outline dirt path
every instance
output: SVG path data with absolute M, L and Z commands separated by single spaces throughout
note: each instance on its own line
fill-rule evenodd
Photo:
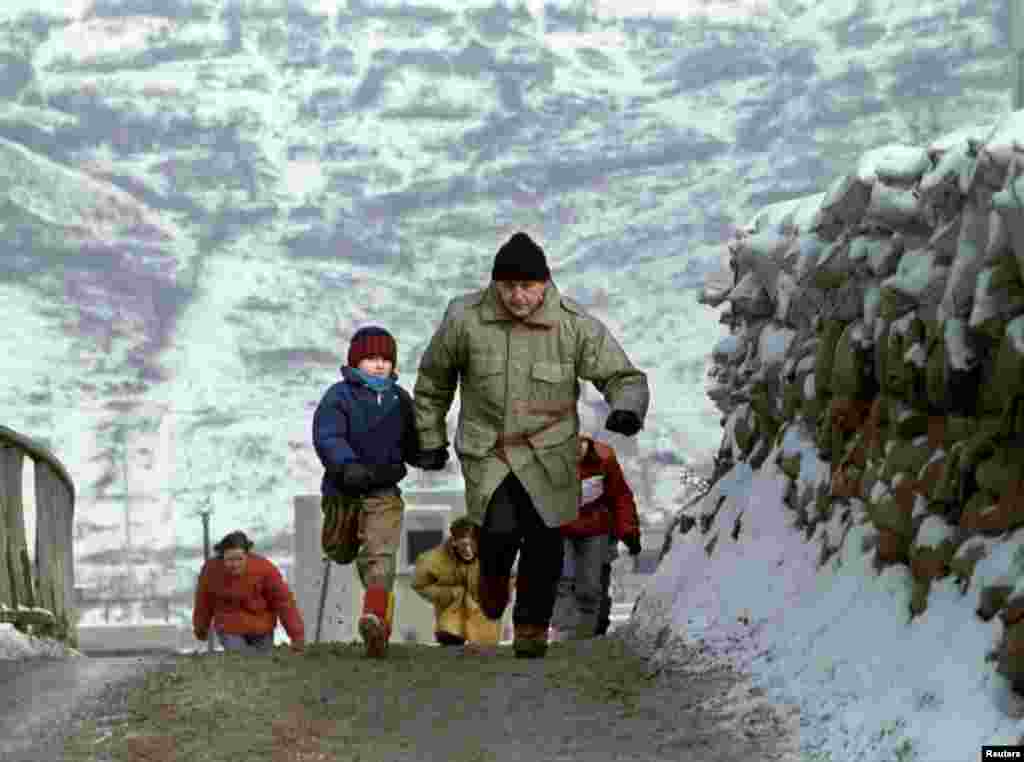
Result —
M 0 762 L 54 762 L 61 759 L 64 737 L 75 732 L 76 722 L 87 716 L 114 716 L 124 712 L 124 697 L 132 688 L 140 685 L 150 671 L 173 662 L 173 656 L 148 656 L 142 657 L 98 658 L 81 657 L 61 659 L 0 660 Z
M 577 760 L 592 762 L 712 762 L 736 759 L 797 761 L 796 716 L 780 712 L 750 690 L 742 678 L 724 667 L 711 667 L 695 652 L 658 667 L 622 635 L 552 646 L 545 660 L 519 660 L 503 647 L 497 656 L 484 659 L 430 646 L 393 644 L 387 661 L 365 660 L 358 645 L 334 644 L 313 647 L 301 658 L 280 649 L 270 659 L 227 655 L 181 656 L 174 670 L 159 670 L 125 697 L 132 718 L 100 733 L 86 720 L 64 750 L 65 761 L 107 759 L 155 762 L 245 759 L 250 762 L 546 762 Z

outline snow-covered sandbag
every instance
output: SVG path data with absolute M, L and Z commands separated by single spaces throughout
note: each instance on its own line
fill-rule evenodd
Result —
M 930 167 L 931 163 L 926 149 L 902 144 L 890 144 L 881 147 L 868 150 L 862 156 L 858 165 L 857 176 L 861 182 L 871 184 L 878 180 L 904 185 L 910 185 L 917 182 Z
M 881 295 L 879 286 L 871 284 L 866 287 L 864 294 L 863 307 L 863 317 L 865 330 L 874 338 L 875 324 L 880 312 L 880 301 Z
M 787 231 L 791 227 L 794 214 L 804 198 L 794 198 L 776 202 L 765 207 L 758 211 L 747 227 L 754 231 L 754 235 L 767 233 L 772 234 L 780 234 Z
M 869 252 L 868 259 L 868 266 L 874 275 L 881 278 L 888 277 L 896 272 L 900 260 L 905 250 L 905 243 L 902 234 L 896 233 L 889 237 L 878 251 Z
M 927 149 L 929 156 L 935 161 L 952 149 L 962 149 L 972 142 L 983 144 L 992 135 L 997 123 L 994 119 L 985 122 L 959 127 L 936 138 L 928 144 Z
M 832 314 L 835 318 L 845 322 L 863 318 L 864 295 L 869 283 L 855 276 L 850 276 L 838 288 L 826 292 L 830 305 Z M 873 343 L 873 336 L 869 334 L 865 336 L 865 341 Z
M 717 271 L 705 277 L 704 284 L 697 300 L 701 304 L 714 308 L 718 307 L 728 300 L 733 287 L 732 280 L 732 273 L 727 273 L 723 271 Z
M 981 153 L 988 157 L 993 163 L 1004 168 L 1008 168 L 1015 155 L 1019 153 L 1024 153 L 1024 109 L 1007 115 L 996 124 L 985 140 Z
M 1002 496 L 1011 490 L 1016 482 L 1024 480 L 1024 450 L 1017 447 L 1004 445 L 996 448 L 996 452 L 979 462 L 975 470 L 975 478 L 979 486 L 997 495 Z
M 863 216 L 868 224 L 875 224 L 892 231 L 907 230 L 917 231 L 925 227 L 921 201 L 913 190 L 895 187 L 877 181 L 872 187 L 869 203 Z
M 774 294 L 778 277 L 783 265 L 785 253 L 789 246 L 790 238 L 773 232 L 763 232 L 731 242 L 729 247 L 737 273 L 741 279 L 748 273 L 753 273 L 763 287 L 770 295 Z
M 797 284 L 794 277 L 784 271 L 779 273 L 775 291 L 775 303 L 776 307 L 775 318 L 782 322 L 793 324 L 794 304 L 800 297 L 801 288 Z
M 719 340 L 714 347 L 712 351 L 712 356 L 715 362 L 724 363 L 731 362 L 738 357 L 740 350 L 740 346 L 739 337 L 735 335 L 728 335 Z
M 928 240 L 928 248 L 937 255 L 937 261 L 943 264 L 950 264 L 955 256 L 963 220 L 963 213 L 959 213 L 955 217 L 940 225 Z
M 759 435 L 757 418 L 749 404 L 743 404 L 734 411 L 734 426 L 733 430 L 735 441 L 738 446 L 739 454 L 745 456 L 751 451 Z
M 793 340 L 796 335 L 796 331 L 779 324 L 769 323 L 764 327 L 759 337 L 757 358 L 762 362 L 762 367 L 778 369 L 782 364 Z
M 927 361 L 925 371 L 925 391 L 929 405 L 934 409 L 944 411 L 949 408 L 947 394 L 948 374 L 947 376 L 948 359 L 942 333 L 928 342 L 926 348 Z
M 1017 396 L 1024 392 L 1024 314 L 1013 319 L 1008 322 L 996 356 L 993 372 L 992 384 L 1004 406 L 1008 404 Z
M 992 259 L 1003 254 L 1015 254 L 1011 241 L 1009 229 L 1004 217 L 998 210 L 994 209 L 990 212 L 989 237 L 985 252 L 986 259 Z M 1018 256 L 1018 263 L 1024 274 L 1024 268 Z
M 836 345 L 832 368 L 831 391 L 837 397 L 861 399 L 866 396 L 873 383 L 873 352 L 864 346 L 863 334 L 865 329 L 863 321 L 857 320 L 846 325 Z
M 911 312 L 890 324 L 885 346 L 884 369 L 884 380 L 882 388 L 886 394 L 904 397 L 911 395 L 917 374 L 908 354 L 911 347 L 923 340 L 924 329 L 922 322 Z
M 884 479 L 892 481 L 899 474 L 905 474 L 916 475 L 930 459 L 932 452 L 926 441 L 912 440 L 894 436 L 886 450 L 882 474 Z M 897 418 L 904 412 L 905 408 L 896 407 L 895 409 Z
M 1004 255 L 995 259 L 990 265 L 982 270 L 977 279 L 974 299 L 968 325 L 972 330 L 985 334 L 998 341 L 1002 338 L 1006 322 L 1024 312 L 1024 285 L 1021 281 L 1015 259 Z
M 1019 482 L 1001 497 L 985 489 L 980 489 L 972 495 L 965 506 L 960 519 L 960 527 L 969 532 L 980 532 L 991 536 L 1001 534 L 1024 525 L 1024 503 Z
M 850 241 L 848 256 L 851 261 L 857 263 L 866 263 L 881 256 L 883 249 L 889 242 L 888 237 L 885 238 L 874 236 L 861 235 L 854 238 Z
M 769 294 L 752 272 L 746 274 L 731 292 L 729 296 L 735 314 L 750 318 L 765 317 L 770 316 L 775 311 Z
M 1018 262 L 1020 271 L 1024 274 L 1024 172 L 1017 173 L 1024 169 L 1024 157 L 1012 163 L 1012 171 L 1004 189 L 993 195 L 992 200 L 993 209 L 999 216 L 1003 227 L 1001 231 L 1012 247 Z
M 976 289 L 978 276 L 986 263 L 985 253 L 989 238 L 989 227 L 991 215 L 987 210 L 980 209 L 973 201 L 969 201 L 964 208 L 954 256 L 942 303 L 943 317 L 969 317 Z
M 943 186 L 949 186 L 958 189 L 960 176 L 965 170 L 971 159 L 969 145 L 965 140 L 950 144 L 937 159 L 934 166 L 923 174 L 920 181 L 919 190 L 923 197 L 929 198 Z
M 793 262 L 793 271 L 798 282 L 803 283 L 807 281 L 817 264 L 821 253 L 828 245 L 827 241 L 813 233 L 805 233 L 794 238 L 786 255 L 786 259 Z
M 835 319 L 826 319 L 821 321 L 817 333 L 819 341 L 816 351 L 815 371 L 816 385 L 816 395 L 820 397 L 831 393 L 832 368 L 837 344 L 845 328 L 845 324 Z
M 815 287 L 825 289 L 837 288 L 854 276 L 855 267 L 848 254 L 849 250 L 849 241 L 840 239 L 831 243 L 820 253 L 817 264 L 810 276 L 810 281 Z
M 917 530 L 910 552 L 911 570 L 916 579 L 930 581 L 944 576 L 949 572 L 948 564 L 956 550 L 956 529 L 937 515 L 924 518 Z
M 812 229 L 818 232 L 823 237 L 832 241 L 844 226 L 859 223 L 868 208 L 872 193 L 872 183 L 864 182 L 855 174 L 838 177 L 826 193 L 812 224 Z
M 797 234 L 802 234 L 810 229 L 825 197 L 827 196 L 827 192 L 822 192 L 803 197 L 799 199 L 799 203 L 794 210 L 792 214 L 791 223 L 794 229 Z
M 916 250 L 905 253 L 900 259 L 896 273 L 881 282 L 881 315 L 888 320 L 893 320 L 912 310 L 920 303 L 932 300 L 939 301 L 944 291 L 949 268 L 936 264 L 934 253 L 927 250 Z

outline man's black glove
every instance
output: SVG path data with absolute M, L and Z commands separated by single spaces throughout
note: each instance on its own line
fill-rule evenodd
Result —
M 371 487 L 376 488 L 394 486 L 404 478 L 408 473 L 405 465 L 401 463 L 395 464 L 382 464 L 369 466 Z
M 627 436 L 632 436 L 642 429 L 642 423 L 639 418 L 634 412 L 626 410 L 613 410 L 608 417 L 605 426 L 607 430 Z
M 418 468 L 425 470 L 443 470 L 447 463 L 449 456 L 447 447 L 443 447 L 435 449 L 424 450 L 419 453 L 416 464 Z
M 627 547 L 631 556 L 637 556 L 642 552 L 642 548 L 639 535 L 632 535 L 623 539 L 623 542 Z
M 373 475 L 370 468 L 360 463 L 351 463 L 341 466 L 341 479 L 344 490 L 351 493 L 365 493 L 372 487 L 373 479 Z

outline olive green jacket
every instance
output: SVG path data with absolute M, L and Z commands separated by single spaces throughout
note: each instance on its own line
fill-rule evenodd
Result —
M 423 450 L 447 447 L 446 418 L 459 386 L 460 406 L 455 445 L 465 481 L 467 517 L 480 526 L 492 493 L 512 469 L 521 481 L 547 526 L 558 527 L 577 518 L 580 487 L 577 471 L 578 402 L 581 379 L 592 382 L 613 410 L 631 410 L 643 421 L 650 401 L 646 374 L 634 367 L 624 351 L 604 325 L 549 282 L 542 305 L 526 320 L 518 320 L 504 308 L 494 286 L 451 300 L 442 321 L 422 357 L 414 390 L 416 426 Z M 500 436 L 514 439 L 501 447 Z

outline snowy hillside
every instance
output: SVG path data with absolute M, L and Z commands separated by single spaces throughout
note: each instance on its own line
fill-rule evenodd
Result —
M 86 579 L 90 562 L 119 560 L 115 550 L 127 541 L 164 563 L 195 565 L 202 527 L 194 512 L 210 500 L 213 536 L 242 527 L 265 545 L 290 531 L 292 496 L 317 491 L 321 470 L 310 444 L 311 409 L 337 374 L 353 330 L 365 322 L 382 322 L 398 335 L 401 381 L 411 390 L 420 354 L 449 297 L 485 284 L 494 252 L 515 229 L 530 231 L 548 251 L 558 286 L 604 319 L 653 384 L 652 413 L 635 447 L 614 437 L 635 479 L 648 463 L 707 469 L 719 436 L 719 415 L 704 393 L 709 351 L 727 331 L 695 298 L 706 274 L 719 265 L 718 242 L 772 199 L 817 192 L 866 147 L 896 140 L 917 141 L 1009 106 L 1005 80 L 1005 3 L 919 3 L 737 0 L 727 3 L 503 3 L 352 0 L 348 3 L 193 0 L 99 0 L 74 4 L 55 1 L 47 11 L 40 2 L 5 3 L 0 31 L 0 169 L 8 192 L 0 216 L 6 246 L 0 261 L 4 387 L 0 392 L 5 425 L 47 442 L 77 480 L 76 553 Z M 659 486 L 648 516 L 666 515 L 678 498 Z M 604 422 L 600 400 L 589 388 L 584 415 L 592 428 Z M 454 463 L 444 479 L 458 484 Z

